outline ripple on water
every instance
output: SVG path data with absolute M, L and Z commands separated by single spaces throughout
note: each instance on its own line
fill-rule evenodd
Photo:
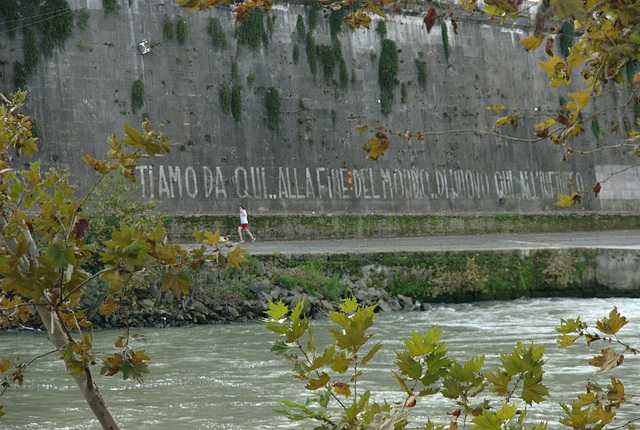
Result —
M 291 365 L 268 351 L 275 337 L 258 323 L 162 329 L 139 329 L 148 341 L 142 347 L 152 359 L 151 372 L 143 386 L 116 378 L 95 377 L 105 398 L 124 428 L 144 430 L 202 429 L 235 430 L 300 429 L 311 425 L 288 421 L 272 411 L 282 407 L 280 399 L 303 400 L 308 394 L 301 383 L 292 379 Z M 410 337 L 413 330 L 420 332 L 438 325 L 452 355 L 464 361 L 474 354 L 486 354 L 485 370 L 490 370 L 500 362 L 500 354 L 510 353 L 518 339 L 525 343 L 546 344 L 545 355 L 548 361 L 545 379 L 553 397 L 566 399 L 566 394 L 584 391 L 584 382 L 596 369 L 587 362 L 601 347 L 589 348 L 577 344 L 568 350 L 555 347 L 556 328 L 562 318 L 574 318 L 579 315 L 591 325 L 615 306 L 630 320 L 630 329 L 622 334 L 633 345 L 640 345 L 640 299 L 520 299 L 515 301 L 449 305 L 435 305 L 432 311 L 380 315 L 373 329 L 374 341 L 381 341 L 383 346 L 365 370 L 366 377 L 358 390 L 371 389 L 376 400 L 402 401 L 404 397 L 389 373 L 396 358 L 394 351 L 404 347 L 401 336 Z M 28 370 L 24 387 L 6 393 L 2 399 L 6 415 L 2 420 L 2 428 L 18 430 L 53 429 L 85 430 L 95 428 L 95 421 L 61 363 L 52 355 L 36 361 Z M 0 347 L 5 356 L 27 351 L 33 356 L 22 355 L 26 361 L 51 349 L 42 333 L 14 333 L 0 335 Z M 434 422 L 446 422 L 446 411 L 453 409 L 452 402 L 437 395 L 420 402 L 414 410 L 416 422 L 424 422 L 429 415 Z M 561 413 L 557 403 L 547 402 L 529 409 L 529 416 L 538 420 L 549 418 L 554 422 Z M 640 377 L 629 378 L 630 367 L 624 367 L 611 373 L 625 381 L 628 392 L 640 392 Z M 96 331 L 95 348 L 100 351 L 111 351 L 115 331 Z M 328 320 L 319 320 L 315 331 L 317 347 L 330 339 L 322 330 L 331 324 Z M 608 383 L 609 374 L 600 379 Z

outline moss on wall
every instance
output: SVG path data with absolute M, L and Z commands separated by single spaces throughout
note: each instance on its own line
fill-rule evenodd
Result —
M 540 214 L 507 214 L 403 215 L 370 215 L 366 214 L 316 215 L 266 215 L 253 213 L 251 217 L 252 227 L 262 241 L 289 240 L 340 239 L 348 239 L 374 237 L 399 237 L 471 234 L 518 233 L 535 233 L 618 230 L 640 229 L 640 215 L 626 214 L 580 214 L 576 213 Z M 219 229 L 222 235 L 234 235 L 238 223 L 235 215 L 187 215 L 170 217 L 169 231 L 172 239 L 187 242 L 192 241 L 193 227 L 204 228 L 214 231 Z

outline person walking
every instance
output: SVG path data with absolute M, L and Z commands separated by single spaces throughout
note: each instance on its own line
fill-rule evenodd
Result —
M 246 210 L 244 206 L 240 205 L 239 207 L 240 211 L 240 223 L 238 227 L 238 233 L 240 239 L 239 244 L 244 243 L 242 231 L 244 230 L 251 238 L 254 243 L 256 239 L 252 234 L 249 229 L 248 219 Z

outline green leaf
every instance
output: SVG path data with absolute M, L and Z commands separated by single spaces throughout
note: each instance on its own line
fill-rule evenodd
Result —
M 268 315 L 273 319 L 278 320 L 288 314 L 289 309 L 281 300 L 277 305 L 270 301 L 269 302 L 269 310 L 265 312 Z
M 522 398 L 529 406 L 532 402 L 539 403 L 546 400 L 545 397 L 549 395 L 549 392 L 546 386 L 541 383 L 542 379 L 542 373 L 540 372 L 539 374 L 531 373 L 526 374 L 523 380 Z
M 46 258 L 52 261 L 56 270 L 65 268 L 69 265 L 76 265 L 76 259 L 74 254 L 74 249 L 63 247 L 57 242 L 53 242 L 55 243 L 50 244 L 47 250 Z
M 162 293 L 169 289 L 173 292 L 176 298 L 179 299 L 181 295 L 181 293 L 188 294 L 188 291 L 190 283 L 189 277 L 185 275 L 175 275 L 168 273 L 162 277 L 163 284 L 162 289 Z
M 310 379 L 308 384 L 305 387 L 306 389 L 311 390 L 316 390 L 323 387 L 328 383 L 329 383 L 330 379 L 329 375 L 324 372 L 323 372 L 318 379 Z
M 347 314 L 356 311 L 358 308 L 358 304 L 357 300 L 353 297 L 349 298 L 343 299 L 344 304 L 340 305 L 340 310 L 345 313 Z
M 333 360 L 335 353 L 335 345 L 330 348 L 326 349 L 323 355 L 315 358 L 308 370 L 311 371 L 318 369 L 324 366 L 332 360 Z
M 352 360 L 346 357 L 345 353 L 341 351 L 341 353 L 334 357 L 334 360 L 330 368 L 335 372 L 342 374 L 346 372 L 351 364 Z
M 578 336 L 570 336 L 566 334 L 563 334 L 557 338 L 558 347 L 562 348 L 570 346 L 573 343 L 580 337 Z
M 364 367 L 374 356 L 378 351 L 381 347 L 383 343 L 379 342 L 365 355 L 360 364 Z

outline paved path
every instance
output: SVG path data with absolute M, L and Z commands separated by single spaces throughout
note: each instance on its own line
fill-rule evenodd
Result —
M 259 240 L 253 243 L 245 243 L 241 246 L 253 255 L 261 255 L 279 253 L 302 254 L 316 254 L 378 252 L 401 252 L 446 251 L 529 249 L 588 248 L 635 249 L 640 250 L 640 230 L 626 231 L 585 232 L 529 234 L 503 234 L 459 236 L 441 236 L 397 238 L 329 240 L 270 242 L 263 242 Z

